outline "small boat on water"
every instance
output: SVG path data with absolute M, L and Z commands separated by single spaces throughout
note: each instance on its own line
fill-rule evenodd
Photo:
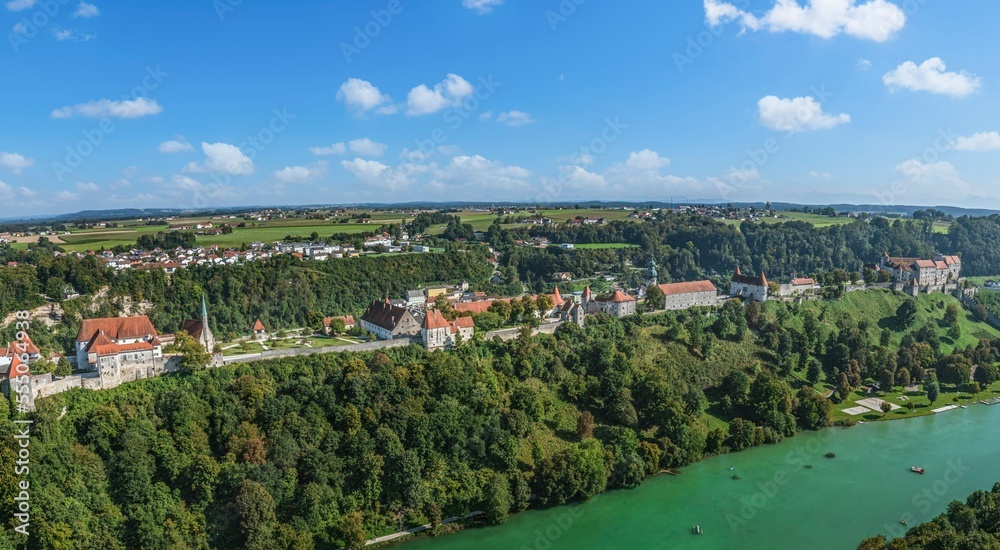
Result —
M 914 466 L 912 466 L 910 471 L 921 474 L 925 474 L 925 469 L 920 467 Z
M 697 535 L 701 535 L 702 533 L 702 531 L 700 525 L 697 525 L 693 527 L 693 533 Z
M 732 465 L 729 470 L 732 471 L 735 469 L 734 465 L 733 467 Z
M 900 521 L 903 526 L 908 526 L 908 524 L 906 520 L 905 519 L 901 519 Z

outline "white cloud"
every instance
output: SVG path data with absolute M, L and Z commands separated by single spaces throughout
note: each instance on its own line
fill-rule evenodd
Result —
M 211 144 L 202 141 L 201 147 L 206 157 L 205 164 L 191 163 L 184 170 L 189 173 L 197 173 L 214 172 L 227 173 L 231 175 L 252 175 L 254 171 L 253 161 L 249 158 L 236 146 L 220 142 Z
M 763 126 L 779 131 L 796 132 L 807 130 L 827 129 L 852 121 L 848 114 L 831 115 L 823 112 L 822 105 L 810 96 L 796 98 L 792 99 L 773 96 L 767 96 L 758 101 L 758 119 Z
M 159 145 L 159 152 L 164 153 L 172 153 L 193 152 L 194 150 L 192 145 L 185 140 L 179 139 L 177 140 L 171 140 L 163 142 Z
M 502 5 L 504 0 L 463 0 L 462 5 L 467 8 L 474 10 L 480 15 L 488 13 L 492 11 L 493 7 Z
M 73 18 L 90 18 L 98 16 L 100 14 L 100 10 L 95 5 L 82 1 L 81 1 L 77 9 L 73 14 Z
M 386 144 L 375 142 L 367 138 L 363 138 L 350 141 L 348 145 L 351 151 L 359 155 L 366 156 L 382 156 L 386 151 L 388 147 Z
M 443 155 L 448 156 L 456 156 L 461 154 L 462 150 L 460 147 L 453 145 L 442 145 L 437 147 L 437 151 Z
M 9 198 L 13 196 L 14 191 L 12 187 L 8 184 L 0 180 L 0 197 Z
M 637 152 L 631 152 L 624 165 L 627 169 L 643 171 L 657 171 L 668 166 L 671 161 L 667 158 L 661 157 L 657 152 L 647 149 Z
M 952 145 L 952 149 L 964 151 L 985 151 L 1000 150 L 1000 133 L 995 131 L 987 132 L 977 133 L 967 137 L 963 136 L 958 137 Z
M 493 116 L 493 112 L 491 111 L 486 111 L 480 115 L 480 120 L 491 120 Z
M 380 162 L 357 158 L 351 161 L 346 160 L 341 162 L 341 166 L 355 175 L 363 185 L 386 191 L 399 191 L 413 185 L 415 181 L 412 176 L 426 169 L 412 164 L 407 164 L 396 168 L 392 168 Z
M 520 111 L 516 110 L 500 114 L 497 118 L 497 122 L 510 126 L 515 127 L 531 124 L 535 122 L 533 118 L 530 114 Z
M 116 101 L 105 99 L 92 102 L 63 107 L 55 110 L 50 114 L 53 119 L 66 119 L 78 116 L 96 118 L 117 118 L 130 119 L 155 115 L 163 112 L 163 107 L 159 105 L 157 101 L 141 97 L 133 100 Z
M 366 113 L 373 110 L 377 114 L 394 114 L 397 110 L 390 97 L 384 94 L 376 87 L 369 82 L 355 78 L 350 78 L 339 88 L 336 98 L 351 109 L 361 113 Z
M 580 165 L 593 163 L 594 159 L 585 154 L 574 158 L 574 164 L 561 167 L 558 184 L 542 179 L 543 187 L 547 189 L 563 189 L 562 194 L 567 197 L 610 198 L 620 198 L 625 196 L 649 198 L 667 196 L 708 197 L 714 194 L 716 187 L 713 183 L 690 177 L 680 177 L 662 173 L 670 164 L 670 159 L 650 149 L 630 152 L 625 161 L 615 164 L 602 173 L 585 168 Z
M 814 35 L 824 38 L 831 38 L 843 33 L 859 38 L 882 42 L 890 39 L 905 26 L 906 15 L 897 5 L 885 0 L 871 0 L 858 4 L 856 0 L 807 0 L 804 6 L 797 0 L 777 0 L 770 10 L 759 16 L 741 9 L 731 3 L 718 0 L 704 0 L 706 20 L 712 26 L 738 21 L 745 31 L 767 30 L 771 32 L 781 32 L 788 31 Z
M 159 184 L 164 193 L 172 197 L 179 197 L 188 196 L 194 194 L 199 194 L 212 197 L 216 199 L 232 198 L 237 196 L 233 187 L 214 182 L 210 185 L 206 185 L 195 179 L 186 175 L 174 174 L 169 182 L 158 179 Z
M 275 171 L 273 175 L 275 179 L 282 183 L 295 183 L 302 182 L 321 175 L 325 174 L 327 166 L 325 162 L 320 162 L 313 166 L 287 166 L 281 170 Z
M 308 151 L 317 156 L 324 156 L 343 155 L 347 153 L 347 147 L 345 143 L 342 142 L 336 143 L 329 146 L 315 147 L 311 147 Z
M 79 200 L 81 196 L 79 193 L 75 193 L 65 190 L 57 192 L 55 196 L 59 201 L 66 202 L 74 201 Z
M 509 165 L 487 159 L 479 155 L 470 156 L 464 155 L 452 158 L 448 165 L 435 171 L 433 180 L 429 185 L 432 190 L 439 191 L 452 187 L 467 188 L 471 187 L 480 188 L 494 195 L 515 190 L 527 189 L 530 172 L 522 167 Z
M 946 72 L 946 66 L 941 58 L 935 57 L 925 61 L 919 66 L 911 61 L 905 62 L 892 71 L 883 75 L 883 81 L 890 90 L 906 89 L 914 91 L 924 91 L 956 97 L 964 97 L 977 92 L 981 89 L 981 79 L 972 74 L 965 72 Z
M 29 9 L 35 6 L 38 0 L 11 0 L 6 2 L 6 6 L 9 11 L 21 11 Z
M 924 163 L 917 159 L 910 159 L 896 166 L 896 171 L 903 177 L 905 182 L 900 194 L 904 196 L 914 196 L 923 198 L 948 199 L 953 199 L 957 196 L 968 196 L 972 194 L 972 188 L 962 179 L 960 174 L 952 164 L 946 161 L 942 161 L 934 163 Z
M 52 31 L 53 37 L 58 41 L 78 41 L 87 42 L 96 38 L 96 33 L 85 33 L 70 29 L 58 28 L 54 28 Z
M 828 180 L 833 176 L 828 172 L 819 172 L 814 170 L 809 173 L 811 177 L 820 179 L 824 179 Z
M 866 71 L 870 70 L 873 66 L 872 62 L 868 59 L 861 57 L 855 65 L 855 68 L 861 71 Z
M 38 195 L 39 194 L 35 191 L 26 187 L 21 187 L 19 188 L 19 192 L 22 196 L 29 197 L 34 197 Z
M 77 190 L 84 192 L 96 192 L 100 190 L 100 187 L 96 184 L 92 182 L 78 182 L 76 186 Z
M 12 32 L 19 34 L 25 34 L 27 31 L 27 29 L 23 22 L 18 22 L 20 23 L 16 23 L 12 29 Z
M 0 166 L 5 168 L 16 174 L 20 174 L 23 169 L 33 166 L 35 163 L 34 159 L 29 158 L 17 153 L 0 152 Z
M 474 94 L 474 87 L 462 77 L 454 74 L 448 74 L 445 80 L 435 85 L 432 89 L 422 84 L 414 88 L 409 92 L 407 100 L 407 116 L 420 116 L 434 113 L 450 107 L 457 107 L 466 98 Z
M 323 156 L 346 155 L 349 151 L 362 156 L 374 157 L 383 156 L 389 147 L 385 144 L 376 142 L 368 138 L 362 138 L 349 141 L 348 143 L 341 142 L 335 143 L 329 146 L 315 147 L 311 147 L 308 151 L 317 156 Z

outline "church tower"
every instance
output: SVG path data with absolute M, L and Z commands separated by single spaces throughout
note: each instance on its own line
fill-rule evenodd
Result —
M 216 344 L 215 338 L 210 328 L 207 307 L 206 298 L 203 292 L 202 301 L 202 306 L 201 321 L 203 329 L 202 334 L 202 343 L 206 350 L 210 353 L 214 351 Z

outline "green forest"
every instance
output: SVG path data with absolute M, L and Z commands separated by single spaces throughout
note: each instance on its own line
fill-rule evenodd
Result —
M 1000 483 L 996 483 L 990 491 L 975 491 L 964 503 L 956 500 L 949 504 L 946 512 L 929 522 L 913 527 L 904 537 L 888 540 L 884 535 L 867 539 L 859 545 L 858 550 L 925 550 L 938 549 L 971 550 L 1000 550 Z
M 713 455 L 778 442 L 802 429 L 820 429 L 830 424 L 831 403 L 807 379 L 839 380 L 849 388 L 891 369 L 896 380 L 934 371 L 929 382 L 960 383 L 970 364 L 995 365 L 998 341 L 987 341 L 948 353 L 941 337 L 903 307 L 913 300 L 887 292 L 891 306 L 857 316 L 790 304 L 764 308 L 730 303 L 710 318 L 694 310 L 620 319 L 593 315 L 584 328 L 567 324 L 554 335 L 523 336 L 510 342 L 474 340 L 451 352 L 429 352 L 417 346 L 376 353 L 315 355 L 157 378 L 102 392 L 76 390 L 39 401 L 32 438 L 32 532 L 28 547 L 179 548 L 359 548 L 365 539 L 446 517 L 482 510 L 484 523 L 499 523 L 520 510 L 588 499 L 605 490 L 639 486 L 647 476 Z M 0 472 L 0 507 L 10 515 L 16 478 L 8 471 Z M 10 422 L 0 422 L 0 461 L 11 462 L 16 451 Z M 977 373 L 988 386 L 996 381 L 997 369 L 980 368 Z M 0 416 L 11 418 L 11 408 L 2 401 Z M 18 543 L 8 529 L 4 545 Z M 889 326 L 903 337 L 886 337 Z M 954 313 L 941 309 L 941 321 Z

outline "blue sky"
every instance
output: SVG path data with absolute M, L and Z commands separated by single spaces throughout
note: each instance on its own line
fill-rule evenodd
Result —
M 925 0 L 711 0 L 682 2 L 570 0 L 365 0 L 264 2 L 247 0 L 102 1 L 4 0 L 0 19 L 7 43 L 0 50 L 5 82 L 0 95 L 0 202 L 9 204 L 4 215 L 60 213 L 85 209 L 462 200 L 571 201 L 594 199 L 680 201 L 708 200 L 947 205 L 999 208 L 1000 104 L 995 98 L 1000 70 L 988 52 L 997 52 L 996 2 Z

